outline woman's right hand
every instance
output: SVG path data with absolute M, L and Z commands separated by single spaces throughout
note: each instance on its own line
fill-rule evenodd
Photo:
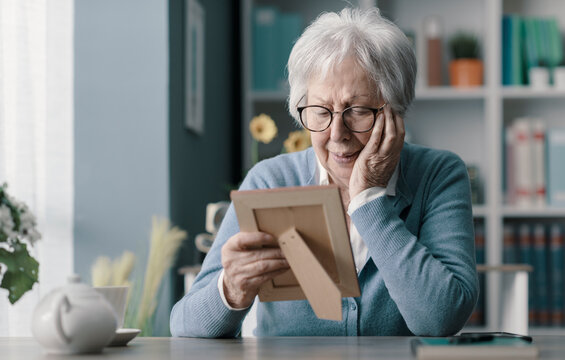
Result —
M 224 294 L 227 301 L 233 308 L 246 308 L 251 305 L 261 285 L 288 270 L 289 265 L 275 238 L 270 234 L 259 232 L 240 232 L 231 237 L 222 248 L 222 265 L 224 269 L 224 276 L 223 280 Z

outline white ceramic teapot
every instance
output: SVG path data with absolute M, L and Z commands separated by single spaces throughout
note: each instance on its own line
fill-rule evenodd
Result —
M 117 317 L 110 304 L 98 293 L 91 287 L 81 283 L 78 275 L 69 276 L 68 284 L 49 293 L 39 302 L 34 311 L 32 319 L 32 334 L 44 349 L 49 353 L 61 354 L 90 353 L 99 352 L 113 340 L 117 326 Z

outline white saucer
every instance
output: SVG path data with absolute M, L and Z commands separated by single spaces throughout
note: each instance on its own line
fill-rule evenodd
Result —
M 121 328 L 116 330 L 116 333 L 114 338 L 110 343 L 108 346 L 126 346 L 129 341 L 130 341 L 138 335 L 141 331 L 140 329 Z

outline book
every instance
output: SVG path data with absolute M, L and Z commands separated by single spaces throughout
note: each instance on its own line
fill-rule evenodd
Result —
M 558 66 L 563 60 L 563 45 L 557 19 L 554 17 L 550 17 L 552 18 L 547 19 L 549 30 L 549 40 L 550 48 L 549 65 L 552 67 Z
M 539 59 L 549 67 L 550 53 L 550 46 L 549 41 L 550 37 L 548 23 L 545 18 L 534 18 L 534 24 L 536 32 L 538 47 L 539 45 Z
M 502 229 L 503 234 L 502 255 L 502 262 L 505 264 L 516 264 L 518 261 L 518 252 L 517 254 L 518 247 L 516 244 L 516 240 L 517 238 L 514 233 L 514 225 L 510 224 L 504 224 L 503 231 Z
M 514 178 L 515 180 L 514 172 L 515 174 L 514 165 L 515 161 L 513 152 L 514 148 L 514 138 L 513 129 L 512 125 L 508 125 L 505 129 L 504 133 L 505 141 L 504 151 L 505 167 L 503 183 L 505 187 L 504 190 L 505 196 L 505 200 L 507 204 L 514 204 L 516 200 L 515 199 L 516 187 Z
M 562 226 L 558 223 L 553 223 L 550 228 L 550 258 L 551 280 L 551 299 L 550 322 L 552 326 L 562 326 L 565 320 L 564 305 L 564 281 L 563 277 L 565 269 L 564 262 L 565 251 L 564 253 L 565 240 Z
M 281 12 L 278 19 L 276 37 L 277 35 L 277 53 L 276 84 L 279 89 L 284 89 L 288 88 L 287 81 L 287 75 L 286 68 L 289 56 L 296 40 L 298 39 L 301 33 L 303 25 L 303 20 L 301 15 L 297 13 L 283 13 Z
M 534 267 L 533 275 L 535 283 L 534 287 L 535 301 L 535 321 L 534 325 L 539 326 L 549 326 L 549 314 L 548 273 L 548 256 L 546 248 L 546 241 L 545 226 L 541 223 L 536 223 L 533 228 L 533 245 Z
M 511 166 L 514 172 L 508 176 L 513 177 L 513 182 L 515 187 L 513 197 L 516 206 L 521 207 L 528 207 L 532 205 L 533 181 L 532 146 L 531 125 L 528 118 L 518 118 L 513 121 L 511 132 L 512 139 L 511 148 L 513 164 Z
M 530 225 L 526 223 L 522 223 L 519 227 L 518 232 L 519 242 L 520 262 L 529 265 L 534 266 L 533 245 L 533 241 L 531 236 Z M 528 277 L 528 322 L 533 325 L 535 324 L 536 304 L 535 300 L 534 275 L 530 274 Z
M 276 59 L 277 51 L 277 26 L 279 15 L 277 8 L 270 6 L 258 6 L 253 11 L 252 34 L 252 78 L 254 90 L 275 90 L 277 87 Z
M 533 186 L 531 190 L 533 198 L 533 205 L 540 207 L 544 207 L 546 204 L 546 171 L 545 167 L 546 153 L 546 145 L 545 140 L 546 126 L 544 121 L 540 119 L 531 119 L 531 136 L 532 164 Z
M 537 42 L 537 34 L 535 22 L 535 19 L 528 17 L 524 17 L 522 23 L 522 28 L 524 49 L 525 61 L 525 74 L 527 75 L 529 69 L 539 65 L 540 57 L 539 45 Z M 527 83 L 529 84 L 530 81 L 528 76 Z
M 505 85 L 513 85 L 512 72 L 512 19 L 510 15 L 503 15 L 502 22 L 502 84 Z
M 520 207 L 544 207 L 547 203 L 547 179 L 546 160 L 547 156 L 546 135 L 546 125 L 544 120 L 538 118 L 524 117 L 518 117 L 505 129 L 505 177 L 506 203 Z
M 511 81 L 512 85 L 524 85 L 524 78 L 523 73 L 524 73 L 522 56 L 523 56 L 521 29 L 522 27 L 522 18 L 514 14 L 511 18 L 511 77 Z
M 565 127 L 553 127 L 548 129 L 547 136 L 547 158 L 548 182 L 547 193 L 549 205 L 555 207 L 565 207 L 565 167 L 563 159 L 565 159 Z
M 522 360 L 537 359 L 539 355 L 539 348 L 534 344 L 518 337 L 495 337 L 489 341 L 484 341 L 468 343 L 453 343 L 449 337 L 447 338 L 419 338 L 411 340 L 411 346 L 412 352 L 418 360 L 429 360 L 456 359 L 460 360 L 473 359 L 507 359 Z
M 297 13 L 285 12 L 280 11 L 277 7 L 264 5 L 266 6 L 256 6 L 253 11 L 252 34 L 252 84 L 254 90 L 265 91 L 274 91 L 287 89 L 287 82 L 286 65 L 294 43 L 300 35 L 303 27 L 303 19 L 301 15 Z

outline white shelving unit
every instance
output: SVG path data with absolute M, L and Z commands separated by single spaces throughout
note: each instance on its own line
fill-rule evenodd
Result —
M 405 30 L 411 30 L 416 36 L 416 51 L 419 61 L 419 73 L 426 71 L 421 62 L 425 57 L 423 45 L 423 24 L 426 17 L 435 15 L 442 18 L 444 41 L 458 30 L 467 30 L 476 33 L 481 40 L 484 66 L 484 85 L 478 88 L 461 90 L 446 86 L 430 88 L 423 86 L 423 76 L 419 76 L 416 92 L 416 99 L 405 120 L 413 142 L 453 151 L 460 155 L 466 163 L 477 165 L 481 177 L 484 203 L 474 207 L 474 217 L 485 224 L 486 252 L 486 265 L 500 265 L 502 261 L 502 233 L 504 222 L 508 220 L 520 221 L 524 219 L 549 219 L 565 221 L 565 209 L 542 208 L 516 209 L 505 205 L 503 193 L 503 137 L 505 126 L 517 116 L 529 115 L 542 117 L 548 121 L 548 125 L 565 124 L 565 91 L 550 90 L 535 91 L 526 86 L 516 87 L 502 87 L 501 82 L 501 23 L 503 14 L 508 13 L 536 16 L 557 16 L 562 32 L 565 26 L 565 2 L 560 0 L 461 0 L 383 0 L 375 2 L 383 14 Z M 283 10 L 299 12 L 304 16 L 305 24 L 309 24 L 320 12 L 327 10 L 336 11 L 347 5 L 344 1 L 252 0 L 246 0 L 242 2 L 243 70 L 243 114 L 244 164 L 249 165 L 249 142 L 248 120 L 260 112 L 268 112 L 277 116 L 277 126 L 283 122 L 293 123 L 286 111 L 286 92 L 259 92 L 251 90 L 251 13 L 253 6 L 271 4 Z M 501 309 L 500 297 L 501 279 L 494 271 L 488 275 L 486 295 L 487 307 L 486 330 L 499 330 Z M 533 328 L 531 333 L 565 333 L 565 328 Z M 447 68 L 449 55 L 444 45 L 444 68 Z M 445 85 L 449 79 L 445 73 Z M 358 1 L 364 5 L 368 1 Z

